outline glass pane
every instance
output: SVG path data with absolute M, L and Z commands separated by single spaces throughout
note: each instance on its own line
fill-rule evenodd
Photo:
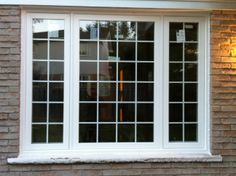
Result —
M 52 80 L 64 80 L 64 63 L 62 62 L 50 62 L 50 72 L 49 79 Z
M 138 124 L 137 127 L 137 142 L 153 142 L 153 125 L 151 124 Z
M 99 142 L 115 142 L 116 140 L 116 125 L 106 124 L 100 124 L 99 127 Z
M 185 104 L 185 122 L 197 122 L 197 104 Z
M 135 118 L 135 104 L 129 104 L 125 103 L 127 104 L 119 104 L 118 107 L 118 121 L 121 122 L 134 122 Z
M 95 21 L 80 21 L 80 39 L 97 39 L 98 34 L 96 33 L 98 33 L 97 26 L 97 22 Z
M 116 104 L 114 103 L 110 104 L 112 103 L 100 103 L 99 106 L 99 121 L 102 122 L 115 122 L 116 120 Z
M 95 62 L 80 62 L 80 80 L 97 80 L 97 63 Z
M 185 84 L 185 101 L 193 101 L 193 102 L 197 101 L 197 84 Z
M 118 90 L 119 88 L 118 93 L 118 100 L 121 101 L 134 101 L 135 99 L 135 84 L 131 83 L 119 83 Z
M 169 46 L 169 60 L 172 61 L 183 61 L 183 44 L 181 43 L 170 43 Z
M 48 46 L 46 45 L 48 45 L 47 41 L 38 41 L 34 40 L 33 43 L 33 59 L 42 59 L 46 60 L 48 58 L 47 56 L 48 50 Z
M 154 44 L 152 43 L 138 43 L 138 49 L 137 53 L 138 55 L 137 57 L 139 61 L 153 61 L 154 59 Z
M 185 23 L 185 29 L 186 41 L 198 41 L 198 23 Z
M 185 64 L 185 81 L 197 81 L 197 64 L 192 63 L 189 63 Z
M 134 125 L 128 124 L 119 124 L 118 127 L 118 142 L 134 142 Z
M 116 83 L 99 83 L 99 100 L 102 101 L 116 101 Z
M 40 19 L 33 19 L 33 38 L 37 38 L 46 39 L 48 38 L 48 20 Z
M 154 23 L 152 22 L 138 22 L 138 40 L 154 40 Z
M 53 60 L 64 60 L 64 42 L 58 41 L 50 41 L 50 59 Z
M 79 127 L 79 141 L 80 143 L 91 142 L 96 142 L 96 124 L 80 124 Z
M 136 23 L 134 22 L 119 22 L 118 25 L 118 39 L 121 40 L 135 40 L 136 34 Z
M 137 73 L 138 73 L 137 77 L 138 81 L 153 81 L 154 73 L 154 64 L 150 63 L 138 63 L 137 66 Z
M 182 90 L 183 92 L 182 84 L 178 84 L 178 83 L 176 84 L 173 83 L 169 84 L 169 101 L 171 102 L 175 102 L 182 101 L 182 95 L 183 97 Z
M 112 61 L 116 60 L 116 43 L 114 42 L 99 42 L 99 59 L 102 60 L 108 60 Z
M 63 122 L 63 104 L 49 104 L 49 122 Z
M 118 69 L 119 73 L 119 81 L 135 81 L 135 63 L 119 63 L 118 67 L 119 71 Z
M 180 31 L 178 30 L 183 30 L 183 23 L 177 23 L 171 22 L 170 25 L 169 40 L 172 41 L 176 41 L 177 40 L 176 37 L 176 33 Z
M 80 44 L 80 60 L 97 60 L 97 42 L 87 41 L 81 41 Z
M 153 122 L 153 104 L 142 104 L 138 103 L 137 106 L 137 121 L 140 122 Z
M 183 79 L 183 67 L 181 63 L 180 64 L 176 63 L 170 63 L 169 66 L 169 81 L 182 81 Z
M 179 142 L 183 141 L 183 125 L 181 124 L 173 124 L 169 125 L 169 141 L 172 142 Z
M 32 125 L 32 143 L 45 143 L 46 141 L 46 125 Z
M 63 83 L 50 83 L 49 86 L 49 101 L 63 101 L 64 97 L 64 94 Z
M 47 118 L 47 104 L 41 104 L 33 103 L 32 106 L 32 122 L 46 122 Z
M 33 83 L 33 101 L 47 101 L 47 83 Z
M 99 65 L 99 79 L 102 80 L 108 81 L 109 80 L 115 81 L 116 79 L 116 63 L 110 62 L 100 62 Z
M 138 84 L 137 85 L 137 100 L 140 101 L 153 101 L 154 94 L 153 91 L 153 84 L 151 83 L 140 83 Z
M 89 83 L 80 83 L 80 101 L 97 101 L 97 83 L 93 83 L 87 82 Z
M 185 43 L 185 60 L 188 61 L 197 61 L 198 55 L 198 44 L 192 43 Z
M 97 120 L 97 104 L 95 103 L 80 103 L 79 112 L 79 121 L 82 122 L 96 122 Z
M 48 142 L 51 143 L 63 142 L 63 125 L 49 125 L 49 135 Z
M 33 64 L 33 80 L 47 80 L 47 62 L 38 62 L 34 61 Z
M 111 40 L 115 40 L 116 38 L 116 34 L 117 36 L 116 31 L 117 31 L 116 28 L 117 26 L 116 22 L 110 21 L 101 21 L 100 24 L 100 36 L 99 34 L 100 39 Z
M 181 104 L 169 104 L 169 121 L 172 122 L 182 122 L 183 118 L 183 105 Z
M 54 39 L 63 39 L 64 37 L 64 20 L 48 20 L 49 24 L 49 38 Z
M 192 141 L 197 141 L 197 125 L 195 124 L 185 124 L 185 141 L 194 142 Z
M 121 60 L 127 60 L 134 61 L 135 59 L 135 43 L 133 42 L 119 42 L 118 45 L 119 49 L 118 47 L 119 54 L 118 52 L 118 59 Z

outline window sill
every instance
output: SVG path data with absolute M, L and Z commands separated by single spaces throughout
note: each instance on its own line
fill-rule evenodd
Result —
M 15 158 L 8 158 L 8 164 L 65 164 L 88 163 L 126 163 L 130 162 L 149 163 L 158 163 L 179 162 L 222 162 L 222 156 L 218 155 L 204 154 L 206 153 L 200 154 L 189 154 L 179 153 L 181 154 L 173 153 L 158 154 L 156 153 L 128 154 L 120 153 L 108 154 L 104 154 L 98 153 L 100 154 L 82 154 L 77 157 L 69 156 L 65 157 L 61 156 L 29 156 L 19 155 L 19 157 Z

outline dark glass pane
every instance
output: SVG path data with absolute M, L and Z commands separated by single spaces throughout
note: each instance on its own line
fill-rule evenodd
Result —
M 121 105 L 121 102 L 118 106 L 118 121 L 121 122 L 134 122 L 135 118 L 134 119 L 135 115 L 135 104 L 126 104 L 128 103 L 124 104 L 122 103 Z
M 63 122 L 63 104 L 49 104 L 49 122 Z
M 97 63 L 95 62 L 80 62 L 80 80 L 97 80 Z
M 183 92 L 182 84 L 178 84 L 178 83 L 176 84 L 173 83 L 169 84 L 169 101 L 171 102 L 175 102 L 182 101 L 182 95 L 183 97 L 182 90 Z
M 121 60 L 127 60 L 134 61 L 135 59 L 135 43 L 133 42 L 119 42 L 118 45 L 119 48 L 118 49 L 119 53 L 118 51 L 118 59 Z
M 99 45 L 99 59 L 102 60 L 112 60 L 110 61 L 114 60 L 113 61 L 117 59 L 116 56 L 117 55 L 116 52 L 116 43 L 114 42 L 100 42 Z
M 49 34 L 49 38 L 56 39 L 63 39 L 64 37 L 64 20 L 48 20 L 49 24 L 49 28 L 53 28 L 54 29 L 50 29 Z
M 116 101 L 116 83 L 99 83 L 99 100 L 102 101 Z
M 50 41 L 50 59 L 53 60 L 64 60 L 64 42 L 60 41 Z
M 136 34 L 136 23 L 134 22 L 119 22 L 118 25 L 118 39 L 121 40 L 135 40 Z
M 51 143 L 63 142 L 63 125 L 49 125 L 49 135 L 48 142 Z
M 93 83 L 87 82 L 89 83 L 80 83 L 80 101 L 96 101 L 97 99 L 97 83 Z
M 33 103 L 32 106 L 32 121 L 35 122 L 46 122 L 47 118 L 47 104 L 41 104 Z
M 183 141 L 183 125 L 181 124 L 173 124 L 169 125 L 169 141 L 172 142 L 179 142 Z
M 183 44 L 181 43 L 170 43 L 169 46 L 169 60 L 172 61 L 183 61 Z
M 63 29 L 59 29 L 59 30 L 50 31 L 49 33 L 49 37 L 52 39 L 63 39 L 64 37 L 64 30 Z
M 198 55 L 198 44 L 192 43 L 185 43 L 185 61 L 197 61 Z
M 177 40 L 176 37 L 176 33 L 180 31 L 178 30 L 183 30 L 183 23 L 179 23 L 171 22 L 169 27 L 170 29 L 169 36 L 169 40 L 172 41 L 176 41 Z
M 116 140 L 116 125 L 106 124 L 100 124 L 99 127 L 99 142 L 115 142 Z
M 80 21 L 80 39 L 97 39 L 98 33 L 97 26 L 97 22 L 95 21 Z
M 32 143 L 46 143 L 46 125 L 32 125 Z
M 116 104 L 114 103 L 100 103 L 99 106 L 99 121 L 102 122 L 115 122 L 116 120 Z
M 197 104 L 185 104 L 185 122 L 197 122 Z
M 33 80 L 47 80 L 47 62 L 38 62 L 34 61 L 33 64 Z
M 153 101 L 154 93 L 153 88 L 154 84 L 150 83 L 139 83 L 137 86 L 137 100 L 140 101 Z
M 135 63 L 119 63 L 118 67 L 119 71 L 118 69 L 119 73 L 119 81 L 135 81 Z
M 64 80 L 64 63 L 62 62 L 50 62 L 50 72 L 49 79 L 52 80 Z
M 154 40 L 154 22 L 138 22 L 138 40 Z
M 91 142 L 96 142 L 96 124 L 80 124 L 79 127 L 79 141 L 80 143 Z
M 183 112 L 183 108 L 182 104 L 169 104 L 169 121 L 172 122 L 182 122 L 183 117 L 183 113 L 181 112 Z
M 143 124 L 145 125 L 138 124 L 137 127 L 137 142 L 153 142 L 153 125 L 151 124 Z
M 154 73 L 154 64 L 152 63 L 138 63 L 137 66 L 137 73 L 138 73 L 137 77 L 138 81 L 153 81 Z
M 33 101 L 47 101 L 47 83 L 33 83 Z
M 140 122 L 153 122 L 153 104 L 142 104 L 138 103 L 137 106 L 137 121 Z
M 198 23 L 185 23 L 185 29 L 186 41 L 198 41 Z
M 135 99 L 135 84 L 133 83 L 119 83 L 118 90 L 119 88 L 118 93 L 118 100 L 121 101 L 134 101 Z
M 134 142 L 134 132 L 135 128 L 134 130 L 134 125 L 128 124 L 119 124 L 118 127 L 118 142 Z
M 181 63 L 180 64 L 178 63 L 170 63 L 169 66 L 169 81 L 182 81 L 183 79 L 183 67 Z
M 197 125 L 195 124 L 185 124 L 185 141 L 193 142 L 195 141 L 196 143 L 197 139 Z
M 195 101 L 193 102 L 197 101 L 197 84 L 185 84 L 185 101 Z
M 96 122 L 97 120 L 97 104 L 95 103 L 80 103 L 79 112 L 79 121 L 82 122 Z
M 138 48 L 137 55 L 138 55 L 137 57 L 139 61 L 153 61 L 154 59 L 154 43 L 138 43 Z
M 115 40 L 116 38 L 116 34 L 117 36 L 116 31 L 117 31 L 116 29 L 117 25 L 116 22 L 110 21 L 101 21 L 100 24 L 100 33 L 99 38 L 105 40 L 103 39 L 108 40 Z
M 97 42 L 91 41 L 81 41 L 80 44 L 80 60 L 97 60 Z
M 197 81 L 197 64 L 192 63 L 189 63 L 185 64 L 185 81 Z
M 48 20 L 40 19 L 36 18 L 38 19 L 34 18 L 33 21 L 33 38 L 37 38 L 46 39 L 48 38 Z
M 63 101 L 64 97 L 64 84 L 62 83 L 50 83 L 49 86 L 49 101 Z
M 48 45 L 47 41 L 38 41 L 34 40 L 33 43 L 33 59 L 42 59 L 46 60 L 48 58 L 47 56 L 48 50 L 48 46 L 46 45 Z
M 100 62 L 99 65 L 99 79 L 102 80 L 108 81 L 109 80 L 115 81 L 116 79 L 116 63 L 112 62 Z

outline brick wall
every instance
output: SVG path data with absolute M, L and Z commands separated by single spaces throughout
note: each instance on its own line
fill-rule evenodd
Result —
M 212 65 L 211 76 L 211 86 L 212 102 L 211 110 L 212 132 L 212 150 L 213 154 L 221 154 L 223 157 L 223 163 L 130 163 L 108 164 L 84 164 L 62 165 L 8 165 L 5 160 L 9 157 L 16 157 L 19 150 L 19 110 L 20 56 L 20 8 L 12 6 L 0 6 L 0 176 L 86 176 L 109 175 L 138 175 L 142 176 L 147 175 L 202 175 L 213 176 L 217 175 L 228 176 L 236 176 L 236 48 L 236 25 L 236 11 L 213 11 L 211 17 L 211 50 L 212 56 L 211 61 Z

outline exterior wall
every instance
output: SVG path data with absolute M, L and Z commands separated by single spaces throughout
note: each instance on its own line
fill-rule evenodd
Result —
M 211 82 L 211 91 L 212 97 L 211 101 L 212 107 L 211 112 L 212 130 L 212 150 L 213 154 L 221 154 L 223 157 L 223 163 L 146 163 L 92 164 L 56 165 L 7 165 L 7 157 L 16 157 L 19 150 L 19 134 L 20 78 L 20 8 L 16 6 L 0 6 L 0 176 L 36 176 L 40 175 L 49 176 L 75 176 L 120 175 L 138 175 L 142 176 L 147 175 L 204 175 L 213 176 L 217 175 L 230 176 L 236 175 L 236 48 L 236 19 L 236 11 L 213 11 L 211 17 Z

